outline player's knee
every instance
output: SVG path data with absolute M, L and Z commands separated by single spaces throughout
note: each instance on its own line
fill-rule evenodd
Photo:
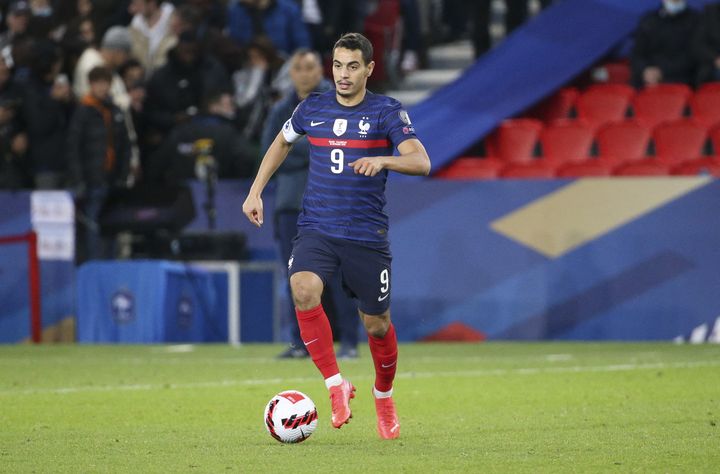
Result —
M 387 316 L 384 315 L 380 316 L 373 316 L 365 315 L 363 318 L 363 322 L 367 332 L 369 336 L 376 338 L 383 338 L 389 329 L 390 323 L 389 315 Z
M 290 281 L 294 305 L 301 310 L 306 310 L 314 308 L 320 304 L 323 287 L 322 282 L 316 275 L 303 275 L 299 273 L 292 276 Z

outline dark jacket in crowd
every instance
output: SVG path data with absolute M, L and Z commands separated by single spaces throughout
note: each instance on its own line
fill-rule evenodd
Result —
M 77 108 L 72 118 L 67 137 L 67 154 L 70 173 L 70 185 L 79 190 L 99 189 L 124 183 L 129 171 L 130 145 L 123 112 L 110 101 L 101 102 L 87 95 Z
M 300 211 L 302 207 L 302 199 L 306 184 L 309 165 L 309 143 L 305 137 L 294 144 L 287 157 L 276 173 L 276 186 L 275 208 L 276 212 Z M 270 111 L 263 130 L 261 149 L 266 151 L 300 102 L 298 95 L 294 91 L 276 104 Z M 331 84 L 323 79 L 314 92 L 323 92 L 331 89 Z
M 202 54 L 194 65 L 188 66 L 177 60 L 173 49 L 168 56 L 168 62 L 162 67 L 155 71 L 148 84 L 146 106 L 148 127 L 163 133 L 169 132 L 177 123 L 178 114 L 187 114 L 198 109 L 204 98 L 211 92 L 215 92 L 219 90 L 231 90 L 229 77 L 223 66 L 215 58 Z
M 663 9 L 646 15 L 640 22 L 635 35 L 635 46 L 632 53 L 631 62 L 634 84 L 639 87 L 643 85 L 643 69 L 653 66 L 661 69 L 663 77 L 661 81 L 669 83 L 673 82 L 689 84 L 694 84 L 696 76 L 696 63 L 691 50 L 692 40 L 699 21 L 699 13 L 689 7 L 675 15 L 670 15 Z
M 309 34 L 302 18 L 302 13 L 297 3 L 291 0 L 273 0 L 268 8 L 264 10 L 258 10 L 241 2 L 237 2 L 230 7 L 228 13 L 228 33 L 230 37 L 242 45 L 247 45 L 254 38 L 261 35 L 268 36 L 276 49 L 288 55 L 299 48 L 307 48 L 311 47 Z
M 697 32 L 694 38 L 693 48 L 693 52 L 698 63 L 698 83 L 720 80 L 720 69 L 714 64 L 716 59 L 720 56 L 720 4 L 711 4 L 706 6 L 701 18 Z
M 66 133 L 72 111 L 72 105 L 52 98 L 50 92 L 52 85 L 31 76 L 26 83 L 23 91 L 21 121 L 28 135 L 28 157 L 34 175 L 45 172 L 66 173 L 67 165 L 65 154 Z
M 202 166 L 203 160 L 209 156 L 213 158 L 219 178 L 252 178 L 256 162 L 256 156 L 230 120 L 217 115 L 200 115 L 174 129 L 163 145 L 152 157 L 148 171 L 148 179 L 154 182 L 171 183 L 197 177 L 197 167 Z

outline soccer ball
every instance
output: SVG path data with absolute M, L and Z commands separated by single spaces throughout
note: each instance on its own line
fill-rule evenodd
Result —
M 283 443 L 296 443 L 301 442 L 308 438 L 316 429 L 318 417 L 315 405 L 308 396 L 298 391 L 290 390 L 281 392 L 273 397 L 266 406 L 264 414 L 265 426 L 272 437 Z

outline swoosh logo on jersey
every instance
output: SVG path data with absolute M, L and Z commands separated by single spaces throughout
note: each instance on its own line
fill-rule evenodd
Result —
M 381 364 L 381 367 L 384 368 L 389 368 L 395 365 L 397 361 L 395 361 L 392 363 L 387 365 L 383 364 Z
M 312 126 L 310 127 L 314 127 L 322 124 L 326 122 L 325 121 L 315 122 L 316 121 L 311 121 L 310 125 Z
M 379 297 L 378 298 L 378 302 L 380 302 L 387 298 L 389 295 L 389 293 L 383 296 Z
M 308 342 L 304 342 L 303 340 L 304 345 L 307 346 L 317 341 L 320 338 L 316 338 Z

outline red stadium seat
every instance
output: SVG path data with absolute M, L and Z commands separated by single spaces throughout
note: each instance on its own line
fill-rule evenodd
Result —
M 720 156 L 720 124 L 710 130 L 709 135 L 710 141 L 713 148 L 714 154 Z
M 400 14 L 400 0 L 382 0 L 376 3 L 376 10 L 365 18 L 364 29 L 364 34 L 373 44 L 375 56 L 375 68 L 369 82 L 385 82 L 392 78 L 397 61 L 395 58 L 399 57 L 402 28 Z
M 674 165 L 689 160 L 697 159 L 703 154 L 703 150 L 707 137 L 707 132 L 705 128 L 693 121 L 688 119 L 682 119 L 676 121 L 664 123 L 659 125 L 654 129 L 652 134 L 655 145 L 655 153 L 658 161 L 667 164 Z
M 570 163 L 560 166 L 556 171 L 555 175 L 560 178 L 571 177 L 607 176 L 612 175 L 612 167 L 607 164 L 595 160 L 581 163 Z
M 500 176 L 503 178 L 511 179 L 515 178 L 519 179 L 536 178 L 553 178 L 555 174 L 553 167 L 548 163 L 544 162 L 544 160 L 535 160 L 535 162 L 529 163 L 521 163 L 509 164 L 501 171 Z
M 550 162 L 556 164 L 571 162 L 583 161 L 587 159 L 591 150 L 593 139 L 593 133 L 590 127 L 583 123 L 578 121 L 568 121 L 551 125 L 543 129 L 540 135 L 540 141 L 542 145 L 543 153 L 543 157 Z
M 444 169 L 438 172 L 435 176 L 444 179 L 466 180 L 481 179 L 494 179 L 498 177 L 501 170 L 504 168 L 505 164 L 496 159 L 484 159 L 476 157 L 464 157 L 457 159 Z
M 540 132 L 543 127 L 542 122 L 535 119 L 513 119 L 509 120 L 505 120 L 488 139 L 486 143 L 488 156 L 495 157 L 508 162 L 527 162 L 533 159 L 533 154 Z
M 708 174 L 713 176 L 720 177 L 720 160 L 719 156 L 714 158 L 704 158 L 696 160 L 688 161 L 676 166 L 671 169 L 671 174 L 676 175 L 697 175 Z
M 598 84 L 594 84 L 588 87 L 585 93 L 592 92 L 604 92 L 610 94 L 622 96 L 626 98 L 629 102 L 636 94 L 636 90 L 631 86 L 627 84 L 611 83 L 600 83 Z
M 652 160 L 644 160 L 625 164 L 619 166 L 613 170 L 613 175 L 618 176 L 665 176 L 669 174 L 669 168 Z
M 578 117 L 591 126 L 594 130 L 607 123 L 623 120 L 625 118 L 630 100 L 627 96 L 606 91 L 599 89 L 584 92 L 576 101 L 576 109 Z
M 632 76 L 631 69 L 627 61 L 619 61 L 604 64 L 599 68 L 603 69 L 607 77 L 606 82 L 608 84 L 629 84 Z
M 653 127 L 663 122 L 678 119 L 682 117 L 691 93 L 689 88 L 685 85 L 673 84 L 663 84 L 645 89 L 636 95 L 632 102 L 632 106 L 636 119 L 642 122 L 649 127 Z
M 555 120 L 569 117 L 571 111 L 579 94 L 578 90 L 574 88 L 563 88 L 551 96 L 545 99 L 531 109 L 526 115 L 530 117 L 535 118 L 547 123 Z
M 693 119 L 702 123 L 709 127 L 720 123 L 720 87 L 715 89 L 711 88 L 702 88 L 693 95 L 690 100 L 690 106 Z
M 596 135 L 596 141 L 598 145 L 599 158 L 603 161 L 612 162 L 616 160 L 622 162 L 639 160 L 646 156 L 651 135 L 650 129 L 633 120 L 614 123 L 606 125 L 599 130 Z

